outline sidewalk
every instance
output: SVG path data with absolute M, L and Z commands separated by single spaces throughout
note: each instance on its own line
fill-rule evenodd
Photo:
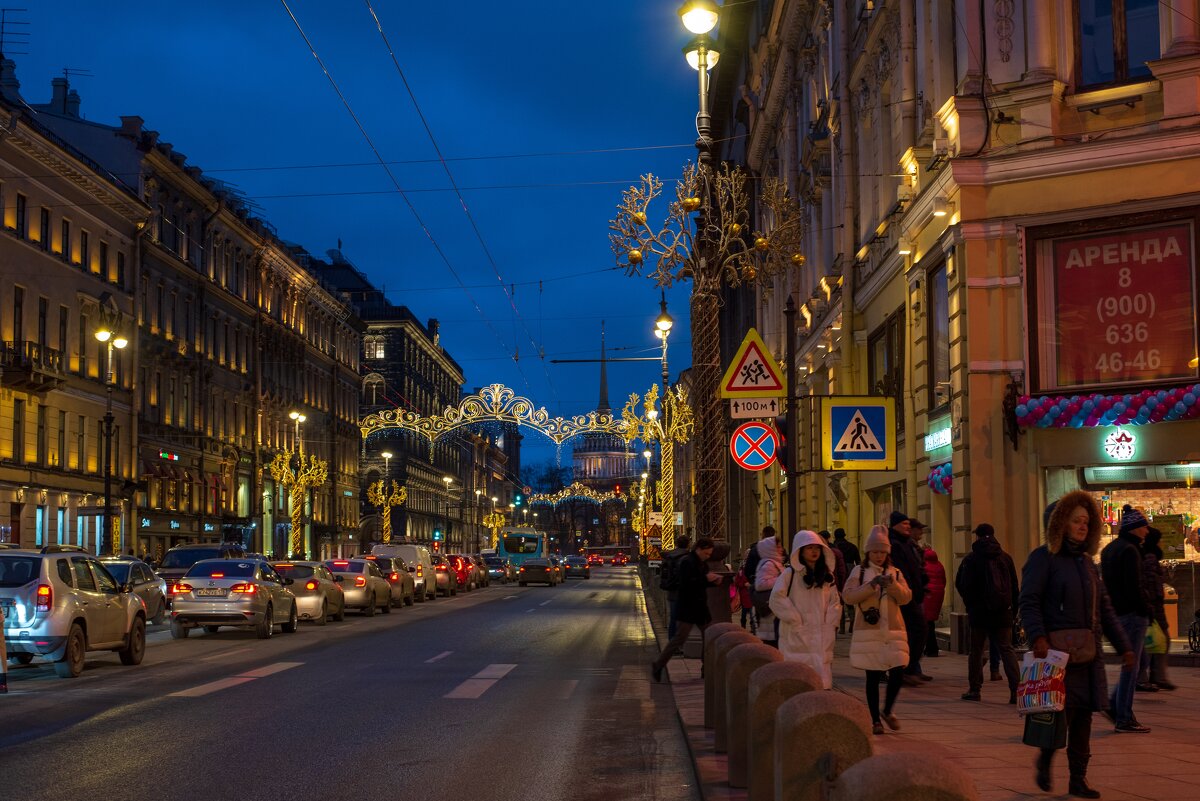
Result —
M 903 729 L 875 738 L 876 753 L 909 752 L 940 755 L 973 772 L 981 801 L 1008 801 L 1031 798 L 1066 798 L 1067 773 L 1065 752 L 1055 762 L 1054 793 L 1040 793 L 1033 782 L 1034 750 L 1021 743 L 1022 720 L 1008 704 L 1007 682 L 985 682 L 982 704 L 962 701 L 959 696 L 966 690 L 966 657 L 943 652 L 942 657 L 923 659 L 923 670 L 935 679 L 916 688 L 903 687 L 895 710 Z M 1135 710 L 1140 721 L 1153 729 L 1146 735 L 1115 735 L 1111 724 L 1100 713 L 1094 716 L 1089 781 L 1111 801 L 1130 799 L 1153 801 L 1190 801 L 1200 797 L 1200 672 L 1176 666 L 1171 674 L 1178 691 L 1136 695 Z M 727 787 L 727 756 L 713 752 L 713 732 L 703 728 L 703 686 L 698 659 L 675 658 L 670 662 L 667 672 L 705 801 L 742 801 L 747 792 Z M 835 689 L 863 700 L 863 673 L 850 667 L 847 657 L 849 637 L 838 639 L 834 662 Z M 652 604 L 648 604 L 659 644 L 665 643 L 665 625 Z M 1115 680 L 1117 667 L 1109 666 L 1109 682 Z

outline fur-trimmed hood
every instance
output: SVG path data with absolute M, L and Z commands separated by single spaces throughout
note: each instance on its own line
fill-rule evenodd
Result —
M 1099 551 L 1101 534 L 1104 526 L 1099 505 L 1090 493 L 1078 490 L 1066 494 L 1056 501 L 1050 511 L 1045 533 L 1046 547 L 1052 554 L 1056 554 L 1061 550 L 1065 536 L 1065 529 L 1071 514 L 1079 506 L 1085 507 L 1089 515 L 1089 530 L 1085 548 L 1089 555 L 1094 555 Z

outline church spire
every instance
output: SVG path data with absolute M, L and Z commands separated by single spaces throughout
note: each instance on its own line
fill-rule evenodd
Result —
M 608 394 L 606 354 L 605 345 L 605 324 L 602 320 L 601 339 L 600 370 L 599 397 L 599 402 L 596 411 L 602 413 L 611 414 L 612 411 L 609 403 Z

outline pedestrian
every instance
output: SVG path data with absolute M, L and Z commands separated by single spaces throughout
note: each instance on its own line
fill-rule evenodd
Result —
M 1151 526 L 1143 544 L 1144 585 L 1147 591 L 1151 612 L 1151 623 L 1157 623 L 1163 634 L 1168 652 L 1170 644 L 1170 633 L 1165 614 L 1165 570 L 1160 562 L 1164 556 L 1159 543 L 1163 532 Z M 1167 666 L 1167 653 L 1150 654 L 1144 647 L 1136 690 L 1146 692 L 1155 692 L 1161 690 L 1173 690 L 1177 687 L 1168 679 Z
M 748 628 L 752 634 L 757 634 L 757 619 L 754 609 L 754 604 L 752 594 L 752 584 L 742 571 L 738 571 L 733 582 L 741 609 L 741 627 L 744 629 Z
M 1090 755 L 1090 736 L 1093 711 L 1103 710 L 1107 702 L 1106 679 L 1100 643 L 1101 631 L 1122 656 L 1125 670 L 1134 670 L 1134 652 L 1118 619 L 1093 559 L 1099 547 L 1103 522 L 1095 499 L 1084 491 L 1071 491 L 1049 506 L 1044 512 L 1045 544 L 1030 552 L 1023 569 L 1019 599 L 1020 615 L 1035 657 L 1044 659 L 1051 647 L 1072 654 L 1065 671 L 1065 717 L 1067 732 L 1066 750 L 1070 775 L 1069 794 L 1085 798 L 1100 798 L 1100 794 L 1089 786 L 1085 778 Z M 1041 749 L 1036 761 L 1035 780 L 1040 790 L 1051 791 L 1051 770 L 1055 749 Z
M 719 574 L 709 571 L 707 564 L 714 550 L 714 541 L 707 537 L 699 537 L 689 552 L 679 559 L 678 567 L 677 612 L 677 629 L 652 665 L 652 676 L 656 682 L 661 682 L 663 669 L 672 656 L 682 649 L 694 627 L 699 627 L 702 633 L 711 621 L 707 598 L 708 585 L 720 584 L 721 578 Z
M 840 592 L 845 583 L 848 573 L 847 566 L 843 555 L 841 551 L 831 546 L 831 536 L 829 530 L 820 530 L 819 535 L 825 545 L 830 548 L 830 552 L 835 560 L 836 569 L 834 573 L 837 590 Z
M 677 627 L 677 601 L 678 593 L 677 578 L 678 560 L 689 552 L 689 538 L 685 535 L 676 538 L 676 547 L 662 554 L 660 566 L 660 589 L 667 591 L 668 607 L 668 638 L 674 637 Z
M 900 724 L 893 711 L 902 684 L 903 670 L 909 660 L 909 644 L 902 607 L 910 602 L 912 593 L 903 574 L 892 564 L 890 556 L 893 547 L 886 529 L 875 525 L 868 536 L 864 548 L 866 561 L 855 567 L 848 578 L 843 597 L 846 604 L 854 606 L 856 619 L 851 640 L 849 656 L 851 666 L 866 671 L 866 697 L 873 724 L 873 734 L 883 734 L 883 721 L 894 731 L 899 730 Z M 879 687 L 886 680 L 885 704 L 880 710 Z
M 757 542 L 748 549 L 741 571 L 753 586 L 758 563 L 760 557 L 757 550 Z M 777 536 L 774 528 L 768 525 L 761 530 L 760 537 L 760 541 Z
M 1135 670 L 1122 672 L 1110 697 L 1110 707 L 1117 733 L 1148 733 L 1150 729 L 1140 724 L 1133 713 L 1134 694 L 1137 677 L 1136 665 L 1139 665 L 1151 612 L 1143 579 L 1144 575 L 1142 543 L 1149 531 L 1149 524 L 1143 513 L 1127 504 L 1123 508 L 1118 536 L 1101 550 L 1101 571 L 1108 596 L 1133 651 Z
M 841 613 L 841 602 L 835 583 L 836 553 L 820 536 L 809 530 L 802 530 L 795 535 L 788 566 L 777 579 L 771 592 L 769 604 L 780 623 L 779 648 L 785 660 L 799 662 L 811 668 L 820 676 L 825 689 L 832 689 L 833 649 Z
M 848 573 L 862 561 L 858 547 L 847 539 L 845 530 L 839 527 L 834 530 L 834 546 L 843 556 Z M 854 612 L 851 606 L 843 605 L 843 616 L 840 628 L 841 632 L 853 631 Z
M 760 631 L 766 629 L 768 633 L 763 638 L 768 644 L 777 645 L 779 634 L 779 622 L 769 606 L 769 599 L 776 580 L 783 571 L 783 547 L 776 536 L 770 536 L 758 542 L 756 549 L 759 557 L 755 573 L 753 597 Z
M 926 642 L 924 655 L 930 657 L 939 657 L 939 649 L 936 634 L 936 624 L 940 617 L 944 601 L 947 582 L 946 571 L 933 547 L 926 547 L 924 551 L 924 569 L 928 582 L 923 603 L 923 610 L 926 627 Z
M 997 652 L 998 662 L 1003 664 L 1008 683 L 1010 704 L 1016 704 L 1016 690 L 1021 676 L 1012 643 L 1013 626 L 1019 602 L 1019 585 L 1014 563 L 995 537 L 994 526 L 981 522 L 974 530 L 975 539 L 971 551 L 962 561 L 956 574 L 955 586 L 965 605 L 970 626 L 970 646 L 968 664 L 968 690 L 960 697 L 967 701 L 980 701 L 983 682 L 984 642 L 990 640 Z M 993 667 L 993 671 L 998 677 L 999 671 Z
M 919 553 L 911 538 L 911 519 L 902 512 L 894 511 L 889 518 L 888 536 L 891 546 L 890 560 L 903 576 L 910 591 L 910 600 L 901 607 L 908 639 L 909 651 L 909 661 L 904 671 L 904 684 L 915 687 L 922 681 L 928 681 L 932 678 L 922 672 L 920 662 L 924 647 L 927 628 L 924 616 L 923 603 L 927 578 L 924 569 L 923 554 Z

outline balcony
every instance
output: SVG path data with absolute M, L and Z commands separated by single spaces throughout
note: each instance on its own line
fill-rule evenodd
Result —
M 62 352 L 31 341 L 3 342 L 0 346 L 0 379 L 5 387 L 39 393 L 54 389 L 61 385 L 66 377 L 66 361 Z

